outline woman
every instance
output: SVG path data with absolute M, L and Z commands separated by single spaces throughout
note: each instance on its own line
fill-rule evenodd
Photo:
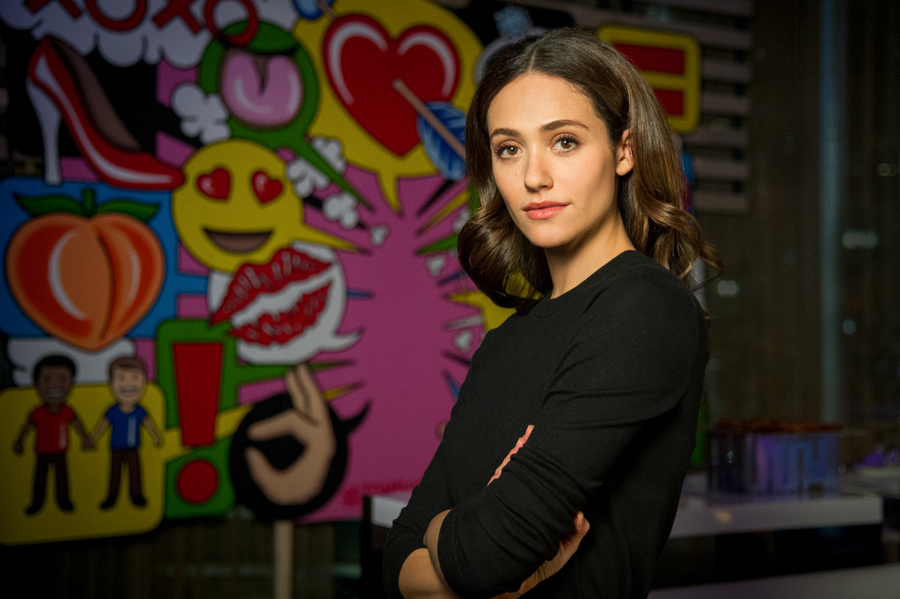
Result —
M 460 262 L 481 290 L 501 306 L 515 306 L 518 312 L 486 337 L 476 353 L 436 455 L 390 533 L 385 546 L 385 587 L 390 597 L 546 597 L 644 597 L 648 593 L 653 567 L 670 531 L 693 445 L 707 354 L 705 315 L 687 285 L 692 264 L 698 258 L 720 267 L 715 251 L 704 243 L 698 223 L 681 208 L 682 178 L 674 136 L 651 89 L 629 61 L 588 32 L 565 28 L 514 44 L 494 57 L 477 88 L 468 116 L 466 135 L 469 177 L 477 187 L 483 205 L 459 234 Z

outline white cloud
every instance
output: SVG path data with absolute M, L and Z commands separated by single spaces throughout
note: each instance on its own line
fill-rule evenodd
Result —
M 427 261 L 427 267 L 432 277 L 438 277 L 446 265 L 447 261 L 445 255 L 437 255 L 430 257 Z
M 340 141 L 336 139 L 321 137 L 314 137 L 310 143 L 316 150 L 338 173 L 343 174 L 346 169 L 346 161 L 343 156 L 342 151 L 342 145 Z
M 329 186 L 331 182 L 328 177 L 304 159 L 299 157 L 286 166 L 286 177 L 293 182 L 295 191 L 299 197 L 303 198 L 311 195 L 314 189 L 323 189 Z M 346 162 L 342 154 L 342 146 L 339 140 L 317 137 L 312 140 L 311 145 L 338 173 L 343 174 L 346 168 Z
M 14 366 L 13 379 L 17 386 L 33 386 L 32 370 L 39 360 L 48 355 L 63 355 L 72 359 L 76 366 L 75 384 L 103 383 L 107 382 L 107 369 L 109 362 L 118 357 L 135 355 L 136 347 L 134 341 L 125 337 L 96 352 L 90 352 L 72 346 L 52 337 L 37 337 L 33 338 L 10 338 L 7 351 Z
M 348 192 L 340 192 L 340 193 L 332 195 L 325 199 L 323 203 L 323 215 L 329 220 L 334 221 L 338 221 L 344 229 L 352 229 L 358 224 L 360 219 L 358 211 L 356 198 Z
M 465 209 L 461 210 L 457 216 L 454 220 L 452 226 L 454 232 L 458 233 L 463 227 L 469 218 L 469 209 L 466 207 Z
M 117 66 L 130 66 L 141 61 L 155 65 L 163 58 L 179 68 L 195 67 L 212 37 L 204 19 L 204 8 L 207 2 L 193 1 L 188 9 L 193 21 L 201 27 L 195 33 L 180 16 L 174 16 L 160 27 L 153 21 L 173 3 L 168 0 L 148 0 L 144 3 L 118 0 L 97 0 L 93 3 L 104 17 L 114 21 L 123 21 L 133 14 L 136 7 L 146 5 L 146 11 L 139 23 L 129 31 L 114 31 L 100 25 L 86 8 L 84 0 L 71 0 L 77 8 L 78 17 L 73 17 L 59 1 L 49 2 L 33 14 L 24 1 L 2 0 L 0 4 L 0 20 L 15 29 L 30 30 L 35 40 L 51 35 L 67 42 L 83 55 L 97 49 L 106 61 Z M 275 24 L 290 32 L 299 17 L 291 2 L 284 0 L 255 0 L 252 4 L 260 20 Z M 215 27 L 222 28 L 231 23 L 247 19 L 248 13 L 242 2 L 218 2 L 214 11 Z
M 198 85 L 186 83 L 177 87 L 172 94 L 172 107 L 175 113 L 182 119 L 181 129 L 184 134 L 190 137 L 198 137 L 204 144 L 208 144 L 229 139 L 231 135 L 230 127 L 226 123 L 228 112 L 218 94 L 206 95 Z
M 389 229 L 387 225 L 378 225 L 371 228 L 371 240 L 372 244 L 376 246 L 380 246 L 384 244 L 389 234 Z
M 468 330 L 459 333 L 454 339 L 454 345 L 459 349 L 464 352 L 468 352 L 471 348 L 474 336 L 472 332 Z

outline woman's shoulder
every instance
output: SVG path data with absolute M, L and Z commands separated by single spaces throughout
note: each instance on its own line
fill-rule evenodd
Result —
M 543 298 L 529 312 L 512 314 L 497 328 L 486 333 L 482 345 L 505 342 L 516 338 L 522 329 L 529 329 L 538 321 L 550 320 L 559 325 L 569 324 L 576 328 L 586 325 L 586 320 L 624 317 L 656 320 L 655 315 L 663 320 L 683 318 L 694 321 L 703 320 L 703 311 L 694 294 L 678 276 L 641 252 L 632 250 L 620 254 L 600 268 L 576 288 L 555 299 Z
M 630 304 L 644 302 L 680 300 L 693 305 L 698 303 L 694 294 L 678 276 L 651 258 L 637 251 L 629 251 L 621 254 L 595 274 L 600 275 L 592 286 L 591 301 L 602 297 L 605 303 L 617 300 L 624 301 Z
M 617 265 L 583 298 L 582 317 L 606 320 L 610 318 L 654 326 L 667 326 L 680 321 L 686 325 L 703 326 L 704 318 L 703 310 L 695 295 L 679 277 L 652 259 L 637 251 L 632 251 L 617 257 Z

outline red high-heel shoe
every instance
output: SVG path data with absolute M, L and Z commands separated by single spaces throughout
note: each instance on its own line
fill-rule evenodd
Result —
M 149 190 L 162 190 L 173 189 L 183 184 L 184 176 L 180 170 L 159 161 L 150 153 L 143 151 L 121 121 L 90 67 L 81 55 L 61 40 L 49 36 L 42 39 L 30 61 L 26 82 L 26 87 L 40 122 L 45 152 L 45 180 L 53 185 L 61 182 L 57 141 L 61 115 L 83 156 L 102 180 L 116 187 Z

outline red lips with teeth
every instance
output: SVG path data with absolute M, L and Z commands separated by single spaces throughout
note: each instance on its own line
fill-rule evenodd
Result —
M 230 333 L 244 341 L 263 345 L 269 345 L 274 342 L 282 344 L 287 342 L 310 326 L 314 324 L 325 307 L 330 283 L 311 293 L 303 295 L 301 299 L 291 310 L 282 312 L 275 316 L 264 314 L 254 323 L 248 323 L 237 329 Z
M 211 325 L 221 323 L 245 308 L 262 293 L 276 293 L 292 283 L 306 280 L 325 271 L 331 265 L 292 248 L 283 248 L 265 265 L 245 264 L 240 267 L 229 284 L 225 297 L 211 319 Z M 318 289 L 306 294 L 290 309 L 276 315 L 264 314 L 253 323 L 247 323 L 230 333 L 244 341 L 267 346 L 273 342 L 284 343 L 314 324 L 325 307 L 330 283 L 328 283 Z

